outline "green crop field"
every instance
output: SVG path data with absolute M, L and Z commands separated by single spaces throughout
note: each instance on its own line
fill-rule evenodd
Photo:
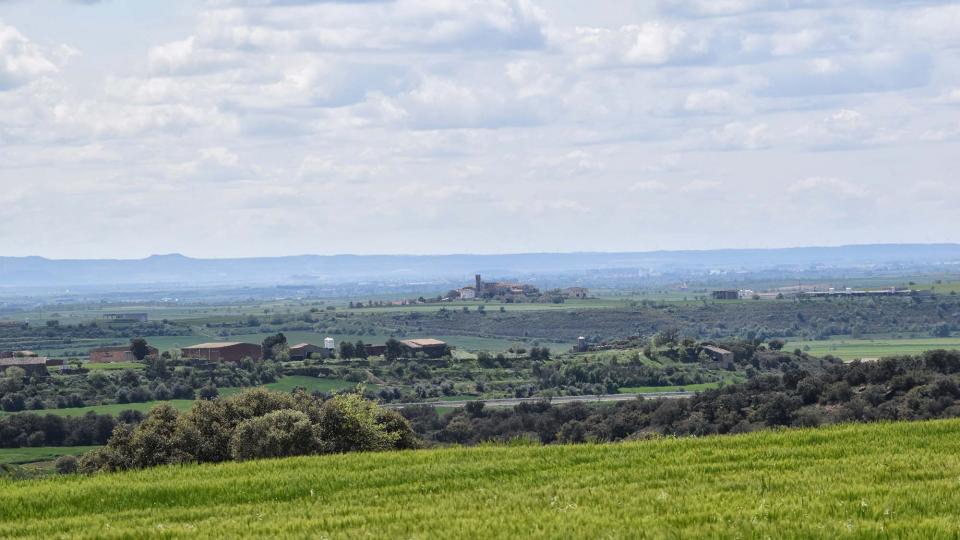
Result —
M 45 461 L 50 461 L 64 455 L 79 455 L 98 447 L 96 446 L 65 446 L 63 447 L 42 447 L 20 448 L 0 448 L 0 464 L 20 464 L 33 463 Z
M 94 412 L 100 414 L 109 414 L 116 415 L 125 410 L 136 410 L 145 413 L 158 404 L 165 401 L 150 401 L 138 403 L 114 404 L 97 405 L 82 407 L 55 409 L 47 409 L 24 411 L 25 412 L 42 415 L 49 414 L 60 416 L 80 416 L 90 412 Z M 194 400 L 184 399 L 168 400 L 177 410 L 188 410 L 192 405 Z M 0 416 L 17 413 L 0 412 Z
M 680 391 L 697 392 L 717 388 L 722 384 L 718 382 L 710 383 L 693 384 L 682 386 L 658 386 L 636 387 L 623 387 L 619 388 L 619 393 L 630 394 L 669 392 L 676 392 Z
M 303 538 L 651 538 L 954 538 L 960 535 L 960 454 L 960 420 L 914 423 L 844 425 L 813 430 L 771 431 L 735 436 L 656 440 L 604 445 L 558 446 L 500 446 L 297 458 L 200 466 L 165 467 L 112 475 L 0 482 L 0 538 L 217 538 L 266 537 Z
M 788 342 L 783 350 L 792 350 L 796 348 L 800 348 L 815 356 L 832 355 L 847 361 L 864 358 L 878 358 L 901 355 L 912 355 L 935 349 L 960 349 L 960 338 L 921 338 L 917 339 L 836 339 L 821 341 Z
M 146 365 L 144 362 L 124 362 L 102 363 L 96 363 L 88 362 L 82 365 L 87 369 L 93 371 L 106 371 L 130 369 L 144 369 Z
M 551 311 L 577 309 L 606 309 L 626 306 L 626 301 L 621 299 L 603 298 L 590 298 L 588 299 L 570 299 L 561 304 L 545 303 L 519 303 L 507 304 L 498 302 L 468 301 L 449 302 L 399 306 L 368 307 L 348 309 L 348 312 L 363 313 L 399 313 L 422 312 L 435 312 L 442 308 L 450 310 L 460 310 L 465 307 L 472 311 L 483 305 L 488 314 L 498 311 L 502 305 L 506 311 Z
M 340 379 L 329 379 L 306 376 L 286 376 L 273 383 L 269 383 L 261 386 L 270 390 L 281 392 L 290 392 L 298 387 L 304 388 L 309 392 L 315 391 L 326 392 L 331 392 L 339 390 L 348 390 L 356 387 L 358 383 Z M 244 390 L 244 388 L 223 388 L 218 390 L 221 396 L 227 396 L 232 395 Z M 365 384 L 368 389 L 375 389 L 377 385 Z

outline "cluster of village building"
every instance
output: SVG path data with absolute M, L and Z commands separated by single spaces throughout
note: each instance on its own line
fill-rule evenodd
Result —
M 731 300 L 768 298 L 766 299 L 781 298 L 788 294 L 792 297 L 804 298 L 829 297 L 874 297 L 897 296 L 907 296 L 917 293 L 910 289 L 901 289 L 894 287 L 870 290 L 847 288 L 840 289 L 829 287 L 825 289 L 817 288 L 806 290 L 800 287 L 795 287 L 786 292 L 782 290 L 776 290 L 768 292 L 758 292 L 748 289 L 733 289 L 712 291 L 711 296 L 714 300 Z
M 555 297 L 566 298 L 588 298 L 588 289 L 580 287 L 573 287 L 542 293 L 536 286 L 517 282 L 484 282 L 480 274 L 475 274 L 475 284 L 450 291 L 446 299 L 453 300 L 487 299 L 512 300 L 534 300 L 545 296 L 551 298 Z
M 526 283 L 507 281 L 486 282 L 482 280 L 481 275 L 477 274 L 475 278 L 475 283 L 464 287 L 450 290 L 444 295 L 428 298 L 423 297 L 397 300 L 370 300 L 366 302 L 350 302 L 348 307 L 353 308 L 391 306 L 395 307 L 456 301 L 489 300 L 507 303 L 553 303 L 570 299 L 585 299 L 589 297 L 589 289 L 582 287 L 572 287 L 542 291 L 537 287 Z
M 181 348 L 179 356 L 183 359 L 203 360 L 209 362 L 226 362 L 237 363 L 247 358 L 259 362 L 263 357 L 262 345 L 242 342 L 208 342 Z M 65 370 L 70 369 L 63 359 L 43 357 L 31 351 L 0 351 L 0 373 L 10 367 L 18 367 L 24 370 L 28 376 L 48 374 L 47 367 L 59 367 Z M 288 348 L 288 358 L 295 361 L 313 358 L 330 358 L 336 356 L 335 339 L 326 337 L 322 346 L 306 343 L 295 344 Z M 403 340 L 398 342 L 401 349 L 408 355 L 422 354 L 429 358 L 437 358 L 443 356 L 449 349 L 447 343 L 434 339 L 424 338 Z M 104 346 L 89 350 L 89 363 L 106 363 L 131 362 L 136 360 L 130 346 Z M 365 356 L 380 356 L 385 354 L 387 345 L 365 345 Z M 155 357 L 160 353 L 156 347 L 147 346 L 147 357 Z
M 509 302 L 549 301 L 557 298 L 568 299 L 583 299 L 589 296 L 588 288 L 572 287 L 544 292 L 532 285 L 518 282 L 494 281 L 483 281 L 480 274 L 476 274 L 474 284 L 450 291 L 447 296 L 439 299 L 446 301 L 454 300 L 492 299 Z M 239 342 L 210 342 L 180 348 L 180 358 L 227 362 L 238 362 L 245 358 L 259 360 L 263 358 L 262 346 L 258 344 Z M 47 373 L 47 367 L 58 367 L 65 371 L 70 369 L 63 359 L 42 357 L 31 351 L 0 351 L 0 372 L 11 366 L 21 367 L 30 375 Z M 289 347 L 289 360 L 302 360 L 314 357 L 327 358 L 336 356 L 334 338 L 326 337 L 322 346 L 305 343 L 296 344 Z M 130 362 L 136 360 L 129 345 L 99 347 L 89 350 L 89 363 L 101 363 Z M 449 350 L 445 342 L 434 339 L 410 339 L 400 341 L 400 346 L 409 354 L 421 353 L 429 357 L 439 357 Z M 148 313 L 125 311 L 100 315 L 104 321 L 119 323 L 147 322 Z M 386 345 L 365 345 L 366 356 L 380 356 L 386 352 Z M 159 352 L 157 348 L 148 346 L 146 356 L 157 356 Z M 409 301 L 395 301 L 390 304 L 407 304 Z

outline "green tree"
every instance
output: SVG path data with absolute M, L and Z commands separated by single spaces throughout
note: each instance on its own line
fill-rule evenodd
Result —
M 234 460 L 241 460 L 283 457 L 317 453 L 318 447 L 309 417 L 304 412 L 288 409 L 283 409 L 243 421 L 236 428 L 230 442 L 230 451 Z
M 390 361 L 395 360 L 399 358 L 403 355 L 403 348 L 401 343 L 397 340 L 391 337 L 386 341 L 385 348 L 385 358 Z
M 937 325 L 930 331 L 932 336 L 941 338 L 950 337 L 951 333 L 951 329 L 950 325 L 944 322 Z
M 23 368 L 16 366 L 10 366 L 3 372 L 4 377 L 0 379 L 0 393 L 6 394 L 16 392 L 22 389 L 24 385 L 24 380 L 26 377 L 26 372 Z
M 354 344 L 347 340 L 340 341 L 339 350 L 339 354 L 340 358 L 345 359 L 349 359 L 354 358 L 355 354 Z
M 678 341 L 679 337 L 679 331 L 675 328 L 667 328 L 654 335 L 653 340 L 653 344 L 658 347 L 675 345 Z
M 418 441 L 408 421 L 396 411 L 381 408 L 376 403 L 364 399 L 360 393 L 343 395 L 324 401 L 302 391 L 287 394 L 257 388 L 227 398 L 195 401 L 190 411 L 180 414 L 167 403 L 153 408 L 144 421 L 134 427 L 125 423 L 116 426 L 106 446 L 84 455 L 80 460 L 79 469 L 84 472 L 109 471 L 190 462 L 212 462 L 335 452 L 416 448 Z
M 216 386 L 212 385 L 205 385 L 200 389 L 199 396 L 201 400 L 211 400 L 215 399 L 219 396 L 219 392 Z
M 368 358 L 368 355 L 366 351 L 366 345 L 362 340 L 358 340 L 354 346 L 354 353 L 356 357 L 364 359 Z
M 468 401 L 465 406 L 465 411 L 470 417 L 475 418 L 482 417 L 485 406 L 485 403 L 482 401 Z
M 360 394 L 340 394 L 322 404 L 320 408 L 318 421 L 315 431 L 321 450 L 325 453 L 338 453 L 354 451 L 371 451 L 384 450 L 410 445 L 414 439 L 409 423 L 398 412 L 380 408 L 373 402 L 365 400 Z
M 262 358 L 265 360 L 273 360 L 278 353 L 287 349 L 287 337 L 282 333 L 277 333 L 277 334 L 269 336 L 262 341 Z
M 98 462 L 98 469 L 117 470 L 128 468 L 141 468 L 167 464 L 184 463 L 192 460 L 192 456 L 183 449 L 180 438 L 176 436 L 179 412 L 168 403 L 162 403 L 151 409 L 144 421 L 132 431 L 123 424 L 116 427 Z
M 136 360 L 141 361 L 146 357 L 149 352 L 148 344 L 146 340 L 138 337 L 131 340 L 130 346 L 130 350 Z
M 21 393 L 11 393 L 4 396 L 0 401 L 0 408 L 5 411 L 10 412 L 16 412 L 23 411 L 26 406 L 26 401 L 24 397 Z

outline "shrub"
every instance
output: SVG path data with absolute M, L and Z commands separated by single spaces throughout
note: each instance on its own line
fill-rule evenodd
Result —
M 385 450 L 391 448 L 402 439 L 404 434 L 396 428 L 409 430 L 409 424 L 401 416 L 395 419 L 384 413 L 375 403 L 365 400 L 358 394 L 338 395 L 322 404 L 316 431 L 322 451 L 326 453 L 338 453 L 356 451 L 368 451 Z M 391 419 L 392 429 L 388 430 L 382 421 Z
M 77 457 L 70 455 L 66 455 L 64 456 L 60 456 L 55 462 L 55 469 L 60 474 L 72 474 L 77 472 L 79 468 L 79 461 Z
M 119 455 L 133 467 L 138 468 L 190 461 L 190 457 L 182 450 L 179 440 L 175 437 L 175 430 L 178 414 L 177 410 L 167 403 L 163 403 L 154 407 L 143 421 L 133 432 L 122 447 L 117 448 Z
M 309 417 L 302 412 L 289 409 L 283 409 L 243 421 L 236 428 L 230 442 L 230 453 L 234 460 L 241 460 L 294 456 L 315 453 L 317 447 Z
M 302 391 L 291 394 L 276 393 L 261 388 L 246 391 L 229 398 L 197 401 L 188 413 L 180 414 L 167 403 L 153 408 L 144 421 L 134 428 L 124 423 L 116 427 L 106 447 L 87 454 L 80 461 L 79 467 L 82 472 L 107 471 L 189 462 L 218 462 L 233 459 L 241 460 L 332 452 L 415 448 L 418 442 L 408 421 L 396 411 L 383 409 L 358 394 L 341 395 L 324 402 Z
M 8 412 L 16 412 L 24 410 L 26 406 L 26 403 L 23 395 L 19 393 L 14 393 L 4 396 L 0 401 L 0 408 Z
M 475 418 L 482 416 L 485 405 L 484 401 L 468 401 L 465 406 L 465 409 L 468 415 Z
M 200 389 L 199 395 L 201 400 L 211 400 L 216 398 L 220 395 L 216 386 L 208 385 Z

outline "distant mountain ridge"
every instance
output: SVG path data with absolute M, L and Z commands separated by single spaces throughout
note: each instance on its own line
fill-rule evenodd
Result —
M 253 258 L 209 259 L 190 258 L 179 254 L 155 255 L 142 259 L 49 259 L 41 257 L 0 257 L 0 287 L 47 287 L 170 284 L 210 285 L 279 284 L 467 278 L 478 272 L 493 276 L 510 275 L 542 275 L 610 269 L 634 269 L 651 273 L 729 271 L 756 271 L 770 269 L 798 269 L 818 267 L 859 268 L 888 265 L 914 266 L 960 264 L 960 244 L 874 244 L 831 247 L 812 247 L 769 249 L 733 249 L 694 251 L 536 253 L 493 255 L 308 255 Z

